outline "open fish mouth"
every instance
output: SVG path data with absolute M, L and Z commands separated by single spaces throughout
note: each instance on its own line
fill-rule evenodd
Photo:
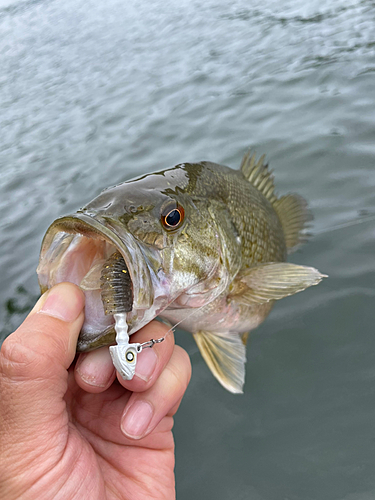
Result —
M 79 285 L 85 294 L 85 320 L 78 340 L 77 351 L 87 351 L 115 342 L 114 318 L 113 314 L 119 312 L 128 312 L 127 319 L 130 334 L 133 324 L 142 322 L 142 317 L 153 304 L 153 289 L 149 269 L 141 250 L 133 237 L 113 220 L 77 213 L 73 215 L 60 218 L 54 221 L 47 231 L 43 241 L 37 271 L 42 293 L 58 283 L 66 281 Z

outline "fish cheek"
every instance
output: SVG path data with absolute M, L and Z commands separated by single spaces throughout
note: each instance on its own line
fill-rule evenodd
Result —
M 164 244 L 164 236 L 162 228 L 160 226 L 150 214 L 144 213 L 133 217 L 127 224 L 128 229 L 133 235 L 137 239 L 141 242 L 147 245 L 154 246 L 159 249 L 163 248 Z
M 179 235 L 168 235 L 168 245 L 163 251 L 163 260 L 165 269 L 178 274 L 186 287 L 188 281 L 190 287 L 204 280 L 210 275 L 220 259 L 220 254 L 219 250 L 215 244 L 215 238 L 207 237 L 207 228 L 204 228 L 203 232 L 199 231 L 194 224 L 189 224 Z

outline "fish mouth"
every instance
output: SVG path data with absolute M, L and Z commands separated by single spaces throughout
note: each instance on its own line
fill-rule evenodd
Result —
M 105 263 L 117 252 L 121 254 L 130 276 L 127 282 L 132 289 L 130 295 L 132 299 L 127 306 L 127 320 L 130 334 L 148 321 L 147 312 L 153 306 L 153 288 L 149 267 L 139 246 L 131 234 L 121 225 L 114 220 L 107 218 L 95 217 L 85 214 L 78 213 L 73 215 L 62 217 L 54 221 L 48 229 L 43 240 L 37 272 L 40 286 L 42 293 L 58 283 L 69 281 L 77 285 L 84 291 L 86 301 L 85 306 L 85 319 L 77 344 L 77 352 L 89 351 L 115 342 L 114 316 L 106 311 L 103 304 L 102 295 L 103 288 L 101 280 Z

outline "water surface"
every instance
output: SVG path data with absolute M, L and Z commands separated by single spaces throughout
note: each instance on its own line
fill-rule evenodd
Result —
M 17 326 L 39 294 L 35 273 L 41 239 L 51 220 L 83 205 L 108 185 L 181 162 L 207 159 L 237 168 L 249 145 L 267 156 L 274 170 L 278 192 L 296 191 L 306 198 L 315 215 L 313 239 L 291 258 L 294 262 L 314 266 L 331 276 L 320 285 L 281 302 L 249 341 L 245 394 L 239 397 L 226 393 L 210 375 L 190 335 L 179 331 L 176 340 L 188 350 L 193 364 L 193 378 L 176 419 L 177 467 L 177 498 L 276 500 L 369 500 L 375 498 L 375 412 L 374 269 L 375 221 L 365 218 L 375 214 L 375 3 L 370 0 L 292 1 L 258 0 L 154 1 L 0 0 L 0 263 L 2 282 L 0 297 L 2 337 Z M 356 220 L 362 223 L 333 230 L 337 226 Z

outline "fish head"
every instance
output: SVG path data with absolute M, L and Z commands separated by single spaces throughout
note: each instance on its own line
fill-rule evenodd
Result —
M 106 314 L 102 299 L 102 283 L 103 269 L 111 256 L 117 251 L 122 257 L 130 276 L 131 300 L 126 317 L 130 335 L 149 322 L 168 307 L 198 307 L 214 299 L 227 285 L 231 271 L 227 266 L 226 245 L 207 199 L 196 196 L 191 188 L 192 176 L 199 174 L 183 164 L 168 170 L 149 175 L 108 188 L 83 208 L 72 215 L 59 218 L 51 224 L 43 240 L 37 272 L 42 293 L 59 282 L 67 281 L 75 283 L 83 289 L 86 297 L 85 320 L 78 343 L 78 350 L 84 351 L 113 343 L 115 338 L 113 314 Z

